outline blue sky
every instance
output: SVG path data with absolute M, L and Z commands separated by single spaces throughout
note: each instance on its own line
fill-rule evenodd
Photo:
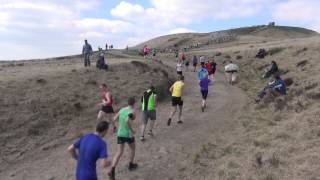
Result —
M 273 21 L 281 25 L 299 26 L 320 31 L 320 0 L 314 0 L 200 0 L 89 0 L 48 0 L 44 1 L 36 0 L 0 0 L 0 50 L 0 60 L 14 60 L 51 57 L 75 54 L 81 52 L 83 40 L 87 39 L 96 50 L 99 46 L 104 47 L 105 42 L 112 43 L 117 48 L 122 48 L 127 45 L 131 46 L 157 36 L 174 33 L 191 32 L 208 32 L 225 29 L 264 24 Z

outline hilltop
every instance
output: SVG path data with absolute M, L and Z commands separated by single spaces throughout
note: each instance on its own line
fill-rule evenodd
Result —
M 155 38 L 145 42 L 133 47 L 135 49 L 142 49 L 146 43 L 150 48 L 162 49 L 167 48 L 171 48 L 175 46 L 184 47 L 196 46 L 196 44 L 203 45 L 213 45 L 226 42 L 237 42 L 239 43 L 248 41 L 248 39 L 252 40 L 256 42 L 266 40 L 270 41 L 271 40 L 302 38 L 310 37 L 319 34 L 316 32 L 308 29 L 296 27 L 280 26 L 269 26 L 261 25 L 263 26 L 258 26 L 238 28 L 233 29 L 214 32 L 206 33 L 185 33 L 168 35 Z

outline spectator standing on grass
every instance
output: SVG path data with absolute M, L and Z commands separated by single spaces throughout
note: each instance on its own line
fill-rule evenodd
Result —
M 90 66 L 90 56 L 93 52 L 92 47 L 88 42 L 87 40 L 84 41 L 85 43 L 82 50 L 82 54 L 84 58 L 84 66 L 87 67 L 85 66 Z

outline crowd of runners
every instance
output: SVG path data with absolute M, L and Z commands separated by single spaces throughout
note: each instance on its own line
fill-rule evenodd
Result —
M 153 129 L 155 125 L 156 115 L 156 111 L 158 107 L 158 101 L 157 90 L 151 85 L 142 95 L 139 103 L 136 102 L 136 99 L 132 97 L 127 99 L 127 106 L 122 107 L 116 114 L 113 107 L 114 103 L 113 97 L 110 90 L 106 84 L 101 84 L 101 101 L 98 105 L 100 109 L 97 116 L 96 132 L 85 134 L 69 146 L 68 150 L 72 157 L 77 161 L 76 176 L 77 180 L 97 180 L 96 167 L 96 162 L 102 158 L 102 167 L 106 168 L 110 167 L 108 173 L 109 179 L 114 180 L 116 176 L 116 168 L 125 150 L 125 144 L 129 146 L 130 153 L 128 166 L 128 170 L 133 171 L 139 167 L 135 160 L 136 145 L 136 141 L 135 137 L 138 131 L 133 128 L 133 122 L 136 118 L 136 114 L 135 107 L 139 104 L 141 113 L 140 141 L 145 142 L 147 133 L 150 137 L 154 136 Z M 215 81 L 214 76 L 217 69 L 217 64 L 214 59 L 209 60 L 204 56 L 199 57 L 195 55 L 188 59 L 184 51 L 175 52 L 176 62 L 177 80 L 170 88 L 172 108 L 167 121 L 167 126 L 171 125 L 176 113 L 178 113 L 177 124 L 183 124 L 182 120 L 184 88 L 185 85 L 183 72 L 194 72 L 197 77 L 199 89 L 201 96 L 201 111 L 204 112 L 207 106 L 206 101 L 208 96 L 209 86 Z M 112 126 L 112 132 L 116 134 L 117 138 L 117 151 L 112 160 L 109 157 L 107 142 L 103 139 L 109 130 L 109 126 Z M 284 83 L 278 75 L 275 75 L 275 82 L 265 88 L 257 96 L 262 99 L 267 93 L 276 91 L 281 94 L 285 94 Z M 236 82 L 239 69 L 237 65 L 230 61 L 224 68 L 227 78 L 228 83 L 233 84 Z M 90 51 L 90 47 L 86 43 L 83 49 L 85 60 L 85 65 L 90 65 L 85 52 Z M 143 49 L 145 58 L 149 53 L 149 49 L 145 45 Z M 274 66 L 267 75 L 277 74 Z M 191 60 L 193 67 L 191 71 L 188 68 Z

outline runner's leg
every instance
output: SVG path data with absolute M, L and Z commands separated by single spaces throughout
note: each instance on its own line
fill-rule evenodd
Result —
M 116 154 L 113 160 L 112 167 L 113 168 L 115 168 L 117 165 L 120 159 L 123 154 L 124 148 L 124 144 L 118 144 L 118 148 L 117 146 L 118 149 Z
M 97 119 L 98 123 L 100 121 L 102 121 L 103 117 L 106 116 L 106 113 L 101 110 L 100 110 L 98 114 Z
M 141 132 L 141 134 L 140 140 L 142 140 L 143 142 L 144 138 L 145 131 L 148 121 L 148 117 L 146 113 L 147 112 L 141 112 L 143 113 L 142 116 Z
M 135 147 L 135 142 L 134 142 L 130 144 L 129 143 L 130 151 L 130 163 L 134 163 L 135 153 L 136 145 Z
M 173 108 L 170 115 L 170 119 L 172 119 L 175 114 L 177 110 L 177 106 L 173 106 Z
M 181 106 L 183 105 L 179 106 L 179 114 L 178 121 L 181 121 L 182 114 L 182 110 L 183 106 Z

